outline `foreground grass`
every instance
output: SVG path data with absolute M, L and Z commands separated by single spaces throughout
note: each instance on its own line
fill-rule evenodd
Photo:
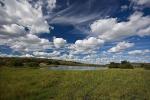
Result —
M 94 71 L 52 71 L 45 69 L 22 68 L 21 68 L 0 68 L 0 100 L 150 100 L 150 70 L 136 69 L 125 70 L 117 69 L 113 69 Z

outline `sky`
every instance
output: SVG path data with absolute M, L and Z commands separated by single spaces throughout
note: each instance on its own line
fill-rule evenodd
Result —
M 131 62 L 150 62 L 150 0 L 0 0 L 0 56 L 5 57 L 33 57 L 42 58 L 57 59 L 81 62 L 85 63 L 100 64 L 106 64 L 112 62 L 119 62 L 123 60 L 127 60 Z

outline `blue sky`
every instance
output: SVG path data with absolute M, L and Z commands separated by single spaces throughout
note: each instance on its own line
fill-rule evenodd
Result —
M 47 58 L 67 60 L 77 61 L 87 63 L 105 64 L 113 61 L 115 62 L 119 62 L 123 60 L 128 60 L 132 62 L 150 62 L 150 0 L 10 0 L 0 0 L 0 56 L 14 57 L 32 57 Z

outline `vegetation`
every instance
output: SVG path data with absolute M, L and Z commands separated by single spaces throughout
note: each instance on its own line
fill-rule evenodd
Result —
M 120 63 L 111 62 L 108 66 L 110 68 L 118 68 L 116 69 L 99 70 L 93 71 L 60 71 L 48 70 L 47 66 L 69 65 L 74 66 L 102 66 L 100 65 L 86 64 L 75 62 L 49 59 L 33 58 L 9 58 L 1 57 L 0 60 L 0 100 L 98 100 L 149 100 L 150 98 L 150 70 L 143 70 L 146 69 L 150 69 L 150 64 L 146 63 L 140 64 L 132 64 L 127 61 L 123 61 Z M 47 67 L 40 67 L 41 65 Z M 139 66 L 137 68 L 133 65 Z M 128 70 L 122 70 L 126 68 Z
M 25 63 L 24 65 L 30 67 L 39 67 L 40 66 L 38 62 L 27 62 L 29 63 Z
M 112 62 L 107 66 L 110 68 L 119 68 L 120 63 L 119 65 L 119 63 Z
M 145 69 L 150 70 L 150 64 L 141 64 L 141 67 Z
M 126 61 L 121 61 L 121 63 L 118 63 L 112 62 L 107 66 L 110 68 L 115 68 L 128 69 L 133 69 L 134 67 L 130 62 Z
M 131 63 L 127 61 L 123 61 L 120 63 L 111 62 L 111 63 L 107 65 L 103 65 L 89 64 L 82 63 L 70 61 L 66 61 L 53 59 L 35 58 L 26 58 L 10 57 L 0 57 L 0 67 L 4 66 L 11 67 L 32 67 L 36 68 L 41 67 L 59 66 L 63 65 L 70 66 L 89 66 L 102 67 L 115 68 L 128 69 L 139 68 L 150 69 L 150 63 Z
M 88 71 L 53 71 L 45 69 L 24 68 L 2 67 L 0 69 L 0 100 L 150 100 L 150 70 L 136 69 L 129 69 L 125 70 L 121 69 L 110 69 L 106 70 Z
M 60 65 L 77 66 L 101 66 L 103 65 L 88 64 L 81 63 L 77 62 L 70 61 L 66 61 L 51 59 L 36 58 L 25 58 L 11 57 L 12 58 L 6 57 L 0 57 L 0 67 L 3 66 L 18 67 L 28 67 L 26 66 L 31 67 L 35 66 L 33 67 L 39 67 L 41 63 L 49 66 Z
M 133 69 L 133 67 L 131 63 L 127 61 L 122 61 L 120 67 L 120 68 L 129 69 L 127 68 Z

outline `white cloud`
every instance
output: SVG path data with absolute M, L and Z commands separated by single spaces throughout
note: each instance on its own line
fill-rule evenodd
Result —
M 24 54 L 26 55 L 21 55 L 21 57 L 35 57 L 33 55 L 29 54 Z
M 6 39 L 1 39 L 0 42 L 1 42 L 0 45 L 6 45 L 13 49 L 13 50 L 21 52 L 27 52 L 34 51 L 38 51 L 52 48 L 52 43 L 48 41 L 50 40 L 39 38 L 38 36 L 31 34 L 26 34 L 28 35 L 18 37 L 10 38 L 9 37 L 6 42 Z
M 108 52 L 115 52 L 113 53 L 117 52 L 120 52 L 126 49 L 134 46 L 134 43 L 130 43 L 123 41 L 124 42 L 119 42 L 116 46 L 111 48 L 111 49 L 108 50 Z
M 21 37 L 19 40 L 23 41 L 30 44 L 39 44 L 37 43 L 42 44 L 49 44 L 49 40 L 40 38 L 38 36 L 31 34 L 27 34 L 26 37 Z
M 138 31 L 137 34 L 142 37 L 143 36 L 150 35 L 150 27 L 146 27 L 148 28 L 144 28 Z
M 119 56 L 102 56 L 98 50 L 105 42 L 123 38 L 135 35 L 141 36 L 150 35 L 150 16 L 143 16 L 143 14 L 139 12 L 136 12 L 129 17 L 127 21 L 117 22 L 117 18 L 113 18 L 101 19 L 96 21 L 91 24 L 91 30 L 95 37 L 90 37 L 82 40 L 78 40 L 73 44 L 69 44 L 66 40 L 62 38 L 58 38 L 54 37 L 51 43 L 49 40 L 38 37 L 35 33 L 41 33 L 45 32 L 49 33 L 49 27 L 50 27 L 45 19 L 48 16 L 44 16 L 41 9 L 44 5 L 46 9 L 50 9 L 46 13 L 50 15 L 52 10 L 56 7 L 56 0 L 38 0 L 34 1 L 35 5 L 29 3 L 28 1 L 33 1 L 31 0 L 1 0 L 6 6 L 0 6 L 0 45 L 6 45 L 15 51 L 20 51 L 22 57 L 37 57 L 56 58 L 60 59 L 67 60 L 83 61 L 91 63 L 109 63 L 110 61 L 114 61 L 126 59 Z M 65 16 L 60 16 L 64 10 L 63 10 L 56 14 L 56 18 L 51 19 L 52 23 L 56 23 L 61 21 L 74 23 L 79 23 L 77 24 L 85 23 L 94 19 L 98 16 L 94 15 L 80 17 L 76 16 L 66 16 L 71 15 L 72 11 L 68 12 Z M 107 53 L 110 54 L 109 52 L 119 52 L 131 47 L 135 44 L 132 43 L 124 42 L 119 42 L 116 46 L 111 48 Z M 134 51 L 128 53 L 130 54 L 136 54 L 150 51 L 146 50 L 144 51 Z M 48 53 L 46 49 L 51 49 L 53 52 Z M 127 9 L 127 6 L 122 6 L 121 9 Z M 24 30 L 27 26 L 30 32 Z M 16 56 L 14 55 L 10 55 L 0 54 L 6 56 Z M 143 2 L 139 4 L 144 4 Z M 83 55 L 84 57 L 80 56 Z
M 129 0 L 132 2 L 138 5 L 150 5 L 150 0 Z
M 147 50 L 137 50 L 129 51 L 128 54 L 131 55 L 137 55 L 135 56 L 140 55 L 144 55 L 148 53 L 150 53 L 150 50 L 146 49 Z
M 72 61 L 77 61 L 78 57 L 71 54 L 62 54 L 62 55 L 54 57 L 53 58 L 53 59 L 57 59 L 69 61 L 71 60 Z
M 150 30 L 149 32 L 150 24 L 150 16 L 142 16 L 144 15 L 140 12 L 135 12 L 135 13 L 131 15 L 128 19 L 129 19 L 129 21 L 123 22 L 117 22 L 117 19 L 115 18 L 101 19 L 97 21 L 96 21 L 92 24 L 91 24 L 90 28 L 91 26 L 91 32 L 94 34 L 98 35 L 99 37 L 100 38 L 104 40 L 110 41 L 118 39 L 120 39 L 131 36 L 136 35 L 142 36 L 146 35 L 150 35 Z
M 0 26 L 1 26 L 0 31 L 2 31 L 6 30 L 6 34 L 8 32 L 17 33 L 21 31 L 22 32 L 23 31 L 23 27 L 27 27 L 29 28 L 31 33 L 36 33 L 49 32 L 49 26 L 47 22 L 44 18 L 41 8 L 41 6 L 37 8 L 38 9 L 31 7 L 33 6 L 29 4 L 28 1 L 24 0 L 6 0 L 2 1 L 4 4 L 4 6 L 0 6 L 0 21 L 1 25 Z M 17 29 L 14 29 L 15 28 Z M 20 29 L 21 27 L 21 30 Z M 9 31 L 8 30 L 9 28 Z
M 45 21 L 45 16 L 44 16 L 40 5 L 37 7 L 32 6 L 27 0 L 2 0 L 4 1 L 0 1 L 4 4 L 4 6 L 0 5 L 0 45 L 6 45 L 8 46 L 15 51 L 18 51 L 22 53 L 28 52 L 39 51 L 52 48 L 52 44 L 49 40 L 41 38 L 34 34 L 39 33 L 49 33 L 49 26 L 46 20 Z M 27 31 L 27 27 L 29 30 L 31 31 Z
M 35 0 L 37 1 L 33 0 L 35 1 L 31 0 L 26 0 L 33 3 L 30 3 L 36 8 L 38 8 L 42 6 L 43 7 L 48 9 L 44 9 L 49 11 L 47 12 L 51 12 L 55 7 L 56 9 L 56 6 L 57 0 Z
M 25 27 L 14 24 L 10 24 L 12 25 L 2 25 L 2 28 L 0 30 L 1 34 L 9 35 L 20 34 L 24 34 L 25 32 L 24 28 Z
M 47 0 L 48 6 L 46 6 L 50 9 L 54 9 L 56 6 L 56 0 Z
M 87 39 L 81 40 L 77 40 L 74 45 L 71 46 L 71 48 L 77 50 L 79 53 L 80 51 L 83 52 L 81 51 L 86 52 L 90 50 L 94 50 L 98 48 L 100 48 L 101 45 L 103 45 L 104 41 L 100 39 L 98 39 L 94 37 L 90 37 Z
M 96 21 L 92 24 L 91 25 L 90 27 L 92 32 L 96 34 L 102 34 L 109 30 L 111 30 L 114 26 L 114 24 L 115 26 L 117 22 L 115 18 L 112 18 L 108 19 L 101 19 Z
M 60 48 L 64 46 L 67 42 L 67 41 L 62 38 L 58 38 L 54 37 L 53 40 L 54 45 L 56 48 Z
M 33 55 L 37 57 L 43 57 L 48 58 L 57 57 L 61 54 L 60 53 L 59 51 L 53 51 L 52 53 L 42 52 L 33 52 Z

